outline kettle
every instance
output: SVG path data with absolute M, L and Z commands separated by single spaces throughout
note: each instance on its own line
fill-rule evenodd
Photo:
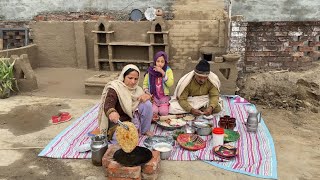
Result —
M 102 159 L 108 147 L 107 136 L 106 136 L 102 134 L 98 134 L 98 135 L 92 137 L 91 140 L 91 146 L 90 144 L 92 155 L 92 161 L 93 165 L 98 166 L 102 166 Z
M 258 125 L 261 121 L 261 112 L 259 112 L 255 110 L 251 110 L 248 115 L 247 122 L 246 121 L 247 132 L 255 132 L 257 131 Z M 258 117 L 259 115 L 259 119 Z

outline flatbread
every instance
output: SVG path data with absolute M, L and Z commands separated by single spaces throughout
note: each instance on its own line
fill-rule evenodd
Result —
M 125 124 L 129 127 L 129 130 L 127 130 L 121 126 L 119 125 L 116 129 L 116 140 L 117 140 L 119 145 L 123 150 L 124 152 L 129 153 L 133 151 L 138 144 L 139 137 L 137 128 L 136 128 L 132 122 L 126 122 L 128 121 L 122 123 Z

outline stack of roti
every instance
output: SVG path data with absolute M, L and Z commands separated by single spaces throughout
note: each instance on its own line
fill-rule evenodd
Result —
M 122 123 L 125 124 L 128 126 L 129 130 L 127 130 L 123 127 L 122 126 L 118 126 L 116 129 L 116 140 L 117 140 L 119 145 L 123 150 L 124 152 L 129 153 L 133 151 L 138 144 L 139 137 L 138 132 L 138 131 L 132 122 L 126 122 L 128 121 Z

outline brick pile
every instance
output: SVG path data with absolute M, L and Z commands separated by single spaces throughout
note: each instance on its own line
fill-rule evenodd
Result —
M 160 152 L 156 151 L 152 151 L 153 158 L 152 156 L 152 158 L 149 162 L 142 166 L 127 167 L 123 166 L 115 161 L 114 162 L 113 155 L 120 147 L 117 145 L 109 145 L 108 149 L 104 155 L 104 156 L 102 160 L 102 164 L 103 166 L 108 180 L 142 180 L 140 179 L 149 180 L 156 180 L 160 171 Z

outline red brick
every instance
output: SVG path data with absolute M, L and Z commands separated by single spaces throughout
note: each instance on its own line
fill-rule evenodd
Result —
M 133 178 L 133 179 L 137 178 L 141 178 L 141 166 L 127 167 L 123 166 L 115 161 L 111 161 L 108 166 L 106 170 L 107 170 L 107 176 L 110 177 L 116 177 L 121 178 L 119 177 L 126 178 Z
M 302 41 L 290 41 L 289 44 L 289 46 L 303 46 L 304 44 L 304 42 Z
M 108 177 L 108 180 L 141 180 L 141 177 L 137 178 L 130 178 L 116 177 Z
M 107 150 L 102 159 L 102 166 L 106 168 L 107 168 L 111 161 L 113 161 L 113 155 L 119 148 L 120 150 L 120 146 L 118 145 L 109 145 Z
M 146 164 L 142 166 L 142 172 L 146 174 L 152 174 L 156 173 L 156 172 L 160 167 L 160 152 L 158 151 L 152 151 L 153 158 L 147 163 Z
M 299 51 L 303 52 L 307 52 L 312 51 L 315 49 L 312 47 L 304 46 L 300 46 L 299 49 Z

